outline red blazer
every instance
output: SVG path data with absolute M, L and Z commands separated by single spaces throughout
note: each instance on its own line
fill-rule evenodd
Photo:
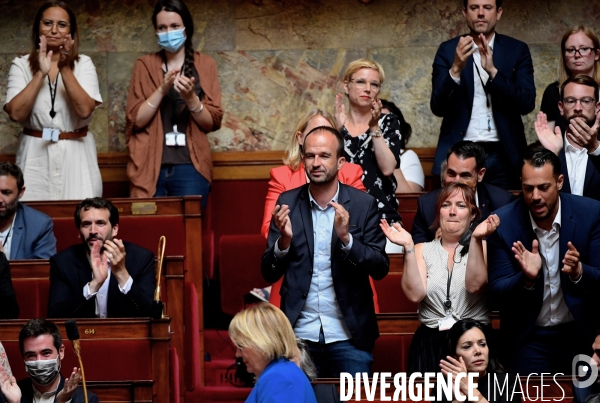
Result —
M 294 171 L 287 165 L 271 169 L 269 185 L 266 200 L 263 218 L 263 223 L 261 233 L 267 239 L 273 210 L 281 193 L 297 188 L 307 183 L 306 175 L 304 166 L 302 163 L 298 170 Z M 338 177 L 339 181 L 362 191 L 367 191 L 362 181 L 363 168 L 356 164 L 346 162 L 338 172 Z M 272 285 L 269 301 L 276 306 L 280 308 L 280 296 L 279 292 L 283 278 Z M 370 279 L 373 292 L 373 296 L 376 313 L 380 313 L 376 291 L 372 278 Z

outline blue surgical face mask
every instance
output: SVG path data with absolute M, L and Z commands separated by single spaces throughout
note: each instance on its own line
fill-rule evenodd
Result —
M 165 50 L 169 52 L 174 53 L 178 51 L 184 44 L 186 40 L 184 33 L 185 27 L 183 29 L 164 32 L 157 33 L 158 37 L 158 44 Z

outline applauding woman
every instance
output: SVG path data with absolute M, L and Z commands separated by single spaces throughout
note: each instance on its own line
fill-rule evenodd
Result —
M 221 107 L 221 94 L 215 60 L 206 55 L 194 52 L 192 41 L 194 26 L 189 10 L 181 0 L 161 0 L 156 4 L 152 19 L 162 51 L 142 57 L 136 61 L 131 81 L 127 105 L 127 144 L 130 156 L 127 172 L 131 182 L 131 197 L 202 195 L 205 208 L 212 178 L 211 153 L 207 133 L 219 129 L 223 115 Z
M 401 142 L 400 125 L 397 117 L 392 114 L 382 114 L 382 104 L 378 97 L 385 77 L 383 69 L 380 64 L 374 61 L 365 59 L 360 59 L 350 63 L 346 70 L 344 77 L 344 91 L 348 99 L 349 109 L 347 114 L 341 93 L 336 96 L 335 110 L 336 124 L 345 139 L 345 155 L 346 161 L 360 165 L 364 171 L 363 183 L 368 193 L 377 199 L 380 213 L 382 218 L 386 219 L 389 223 L 402 221 L 397 209 L 399 205 L 395 195 L 397 182 L 393 174 L 395 169 L 400 167 Z
M 22 169 L 27 190 L 22 200 L 49 200 L 82 199 L 102 195 L 102 182 L 97 160 L 95 142 L 92 134 L 87 131 L 95 108 L 102 103 L 95 68 L 90 58 L 78 53 L 79 37 L 75 15 L 66 3 L 59 1 L 48 1 L 41 6 L 36 14 L 32 30 L 32 48 L 29 55 L 15 58 L 9 72 L 6 103 L 4 109 L 12 120 L 23 125 L 23 133 L 20 137 L 16 158 L 17 165 Z
M 457 320 L 468 317 L 477 319 L 485 323 L 490 323 L 490 310 L 484 290 L 487 284 L 487 264 L 485 244 L 483 239 L 494 231 L 500 223 L 497 215 L 491 215 L 476 227 L 472 224 L 481 215 L 475 203 L 475 192 L 473 188 L 461 183 L 452 183 L 441 190 L 436 206 L 436 217 L 434 226 L 440 228 L 441 239 L 415 245 L 410 234 L 396 222 L 391 228 L 384 219 L 381 226 L 387 237 L 393 242 L 405 248 L 404 269 L 401 281 L 402 289 L 408 299 L 419 304 L 419 318 L 422 324 L 415 333 L 409 351 L 408 372 L 439 372 L 439 361 L 447 331 Z

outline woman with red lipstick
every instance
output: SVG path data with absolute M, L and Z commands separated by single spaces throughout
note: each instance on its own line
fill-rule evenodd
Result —
M 469 186 L 461 183 L 452 183 L 441 190 L 436 206 L 436 217 L 433 227 L 440 227 L 441 239 L 415 245 L 410 234 L 396 222 L 390 227 L 385 220 L 381 220 L 381 227 L 390 241 L 403 247 L 405 251 L 403 275 L 401 281 L 402 290 L 410 301 L 418 303 L 419 319 L 422 323 L 413 336 L 408 359 L 408 372 L 438 372 L 440 359 L 447 331 L 456 321 L 466 317 L 471 317 L 486 323 L 490 323 L 490 309 L 485 291 L 487 283 L 487 262 L 484 238 L 496 230 L 499 224 L 498 215 L 491 215 L 476 227 L 471 224 L 481 215 L 475 203 L 475 190 Z
M 590 29 L 584 26 L 579 26 L 569 29 L 563 36 L 561 42 L 561 51 L 559 56 L 558 69 L 559 80 L 549 85 L 544 92 L 540 110 L 547 115 L 548 124 L 553 131 L 555 126 L 559 126 L 563 134 L 566 129 L 566 122 L 559 112 L 558 103 L 560 99 L 559 89 L 563 82 L 570 78 L 580 74 L 584 74 L 591 77 L 600 84 L 600 41 L 594 32 Z
M 18 57 L 13 61 L 9 73 L 6 102 L 3 108 L 12 120 L 21 124 L 23 128 L 17 151 L 16 161 L 22 170 L 28 190 L 22 200 L 53 200 L 89 198 L 102 195 L 102 182 L 98 166 L 94 136 L 87 131 L 94 110 L 102 102 L 95 67 L 90 58 L 78 53 L 79 37 L 75 15 L 66 3 L 59 1 L 48 1 L 39 8 L 36 14 L 32 30 L 32 48 L 29 55 Z
M 395 169 L 400 167 L 401 141 L 400 124 L 397 117 L 392 114 L 382 114 L 382 104 L 378 97 L 385 77 L 383 69 L 379 63 L 366 59 L 358 59 L 349 64 L 344 75 L 344 89 L 348 102 L 349 107 L 347 112 L 340 93 L 336 96 L 335 109 L 336 124 L 345 139 L 345 155 L 346 161 L 360 165 L 363 169 L 363 183 L 368 193 L 377 199 L 380 213 L 382 218 L 386 219 L 389 223 L 400 222 L 401 218 L 397 210 L 399 205 L 395 195 L 397 182 L 393 174 Z
M 513 386 L 517 386 L 516 391 L 520 391 L 519 385 L 514 385 L 516 378 L 509 375 L 509 383 L 505 385 L 505 379 L 508 375 L 504 371 L 497 359 L 492 344 L 492 327 L 473 319 L 468 318 L 457 321 L 448 332 L 446 357 L 440 361 L 441 372 L 446 376 L 450 373 L 454 377 L 460 373 L 477 373 L 473 381 L 479 385 L 473 390 L 473 394 L 479 403 L 492 402 L 521 402 L 520 393 L 512 394 Z M 466 378 L 462 378 L 460 384 L 460 392 L 466 396 L 469 391 L 469 386 Z M 498 390 L 494 385 L 499 385 L 503 390 Z M 453 402 L 459 401 L 455 396 Z

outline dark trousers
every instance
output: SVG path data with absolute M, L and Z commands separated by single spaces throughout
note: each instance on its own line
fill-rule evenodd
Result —
M 486 154 L 486 172 L 483 181 L 490 184 L 506 190 L 521 190 L 520 176 L 520 172 L 515 172 L 509 162 L 508 156 L 501 142 L 478 142 L 477 144 L 483 148 Z

